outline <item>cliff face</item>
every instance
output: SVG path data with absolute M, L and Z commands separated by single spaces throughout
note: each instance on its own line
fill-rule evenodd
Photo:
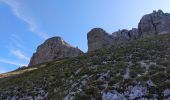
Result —
M 170 15 L 169 13 L 165 13 L 161 10 L 156 11 L 158 12 L 154 11 L 152 12 L 154 13 L 148 14 L 143 16 L 138 25 L 138 28 L 140 32 L 141 32 L 144 37 L 147 36 L 155 34 L 162 34 L 169 33 L 170 31 Z
M 140 21 L 138 25 L 138 30 L 137 28 L 133 28 L 130 30 L 123 29 L 112 33 L 112 35 L 107 33 L 102 29 L 98 28 L 92 29 L 88 34 L 88 51 L 93 51 L 101 48 L 110 47 L 112 45 L 113 45 L 118 42 L 125 42 L 138 39 L 143 37 L 147 37 L 152 35 L 163 34 L 170 33 L 170 14 L 168 13 L 164 13 L 163 11 L 159 10 L 157 11 L 153 11 L 153 13 L 144 15 Z M 104 34 L 101 34 L 102 33 Z
M 105 47 L 110 47 L 110 46 L 113 42 L 114 38 L 113 40 L 113 37 L 104 30 L 100 28 L 95 28 L 93 29 L 89 32 L 87 36 L 88 42 L 88 51 L 92 51 Z
M 29 64 L 29 66 L 32 66 L 33 65 L 42 63 L 55 60 L 68 57 L 75 57 L 83 53 L 82 51 L 77 48 L 72 47 L 72 46 L 67 43 L 60 37 L 53 37 L 47 40 L 42 44 L 39 46 L 38 47 L 36 51 L 33 55 Z

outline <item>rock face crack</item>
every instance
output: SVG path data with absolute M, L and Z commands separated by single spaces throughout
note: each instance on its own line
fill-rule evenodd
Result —
M 157 31 L 157 25 L 154 23 L 153 18 L 150 14 L 151 23 L 154 29 L 155 33 L 153 34 L 158 34 Z
M 138 25 L 138 28 L 140 32 L 143 36 L 144 37 L 151 36 L 149 35 L 161 34 L 165 34 L 170 33 L 170 14 L 166 13 L 165 13 L 161 10 L 157 10 L 159 11 L 153 11 L 153 13 L 147 14 L 143 16 Z

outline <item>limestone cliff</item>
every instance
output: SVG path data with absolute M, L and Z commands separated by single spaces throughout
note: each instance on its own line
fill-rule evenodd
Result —
M 83 53 L 82 51 L 77 48 L 72 47 L 72 46 L 67 43 L 60 37 L 53 37 L 47 40 L 42 44 L 39 46 L 38 47 L 36 51 L 33 55 L 29 64 L 29 66 L 42 63 L 55 60 L 60 59 L 67 57 L 75 57 Z

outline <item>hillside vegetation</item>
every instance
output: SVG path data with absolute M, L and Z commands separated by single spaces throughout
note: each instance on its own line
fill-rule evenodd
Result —
M 57 61 L 54 61 L 33 66 L 24 68 L 16 71 L 3 74 L 0 74 L 0 100 L 12 100 L 10 99 L 17 100 L 19 99 L 26 100 L 64 100 L 124 100 L 128 99 L 133 100 L 145 100 L 149 99 L 156 100 L 170 100 L 170 34 L 161 35 L 140 39 L 139 40 L 115 45 L 107 49 L 105 48 L 84 54 L 84 55 L 74 58 L 69 58 Z

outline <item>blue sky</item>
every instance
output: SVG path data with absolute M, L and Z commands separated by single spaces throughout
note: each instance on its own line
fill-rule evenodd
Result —
M 30 58 L 35 51 L 38 45 L 42 43 L 46 39 L 52 36 L 59 36 L 63 37 L 65 41 L 74 46 L 78 46 L 82 50 L 85 52 L 87 51 L 87 32 L 96 27 L 100 27 L 104 29 L 108 32 L 111 33 L 120 29 L 130 29 L 133 27 L 137 27 L 137 25 L 142 16 L 145 14 L 151 13 L 154 10 L 162 9 L 165 12 L 170 12 L 170 0 L 0 0 L 0 48 L 1 52 L 0 53 L 0 73 L 11 71 L 21 66 L 26 65 L 29 63 Z

